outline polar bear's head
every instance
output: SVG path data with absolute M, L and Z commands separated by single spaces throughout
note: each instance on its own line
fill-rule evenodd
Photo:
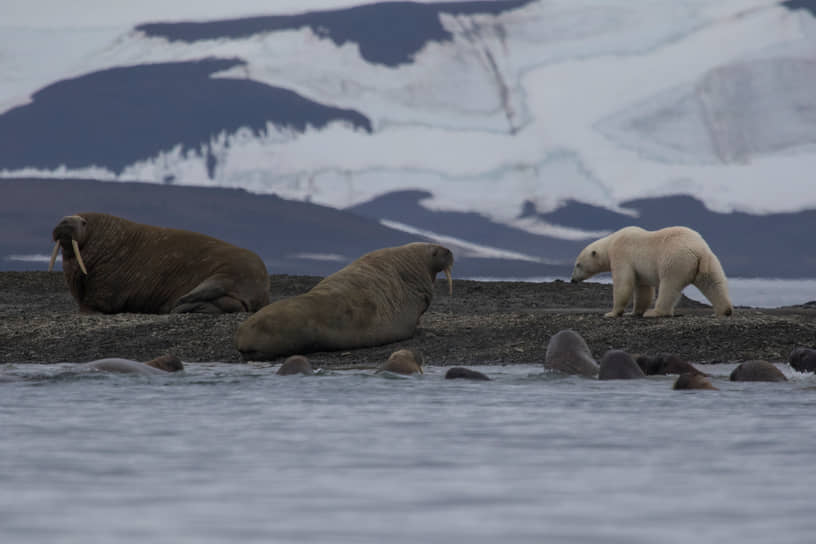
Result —
M 574 284 L 602 272 L 608 272 L 610 268 L 607 246 L 607 238 L 603 238 L 591 243 L 582 250 L 576 259 L 571 279 Z

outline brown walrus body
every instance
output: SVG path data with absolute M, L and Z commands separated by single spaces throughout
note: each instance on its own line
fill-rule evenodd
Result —
M 482 372 L 477 371 L 464 367 L 452 367 L 445 373 L 445 379 L 463 379 L 479 381 L 490 381 L 490 378 Z
M 671 374 L 696 373 L 706 376 L 707 374 L 699 370 L 691 364 L 672 354 L 662 354 L 652 357 L 642 355 L 637 357 L 636 362 L 643 372 L 647 375 L 664 375 Z
M 63 218 L 53 231 L 53 238 L 57 243 L 52 256 L 51 267 L 61 246 L 63 257 L 63 269 L 66 282 L 81 311 L 109 313 L 129 312 L 140 313 L 199 312 L 213 313 L 255 311 L 269 302 L 269 277 L 264 263 L 255 253 L 199 233 L 135 223 L 115 216 L 99 213 L 82 213 Z
M 602 380 L 633 379 L 644 378 L 645 374 L 632 357 L 624 351 L 620 350 L 608 350 L 603 356 L 600 362 L 598 378 Z
M 779 369 L 775 364 L 762 360 L 753 360 L 741 363 L 733 370 L 730 376 L 730 381 L 760 381 L 765 382 L 788 381 L 785 375 Z
M 705 375 L 698 373 L 683 373 L 678 376 L 673 385 L 673 390 L 718 390 Z
M 411 243 L 403 246 L 381 249 L 365 255 L 339 271 L 325 278 L 307 293 L 269 304 L 241 324 L 236 335 L 236 346 L 245 360 L 269 360 L 286 355 L 374 346 L 410 338 L 414 334 L 420 317 L 432 302 L 435 274 L 444 271 L 450 283 L 450 270 L 453 264 L 453 256 L 447 248 L 432 243 Z
M 408 349 L 401 349 L 392 353 L 386 362 L 379 366 L 376 372 L 379 373 L 385 371 L 404 375 L 419 374 L 423 374 L 422 366 L 424 359 L 420 352 Z
M 798 347 L 791 352 L 788 361 L 790 366 L 799 372 L 816 372 L 816 350 L 810 348 Z
M 309 376 L 314 375 L 314 372 L 310 362 L 307 358 L 301 355 L 293 355 L 288 357 L 277 371 L 276 374 L 281 376 L 296 375 L 305 375 Z
M 566 329 L 558 332 L 550 338 L 545 355 L 545 367 L 565 373 L 582 375 L 588 377 L 594 377 L 598 375 L 599 367 L 583 337 L 572 329 Z
M 155 375 L 160 375 L 168 373 L 184 371 L 184 366 L 180 359 L 173 355 L 167 354 L 143 363 L 133 360 L 118 358 L 110 358 L 95 360 L 82 365 L 86 368 L 93 369 L 99 371 L 124 374 Z

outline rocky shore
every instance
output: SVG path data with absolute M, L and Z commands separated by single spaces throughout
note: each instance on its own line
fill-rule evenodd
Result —
M 816 305 L 810 304 L 772 309 L 738 308 L 731 318 L 716 318 L 708 306 L 683 298 L 674 318 L 650 319 L 627 317 L 611 320 L 602 316 L 612 305 L 611 285 L 595 283 L 572 284 L 559 281 L 543 283 L 454 280 L 454 296 L 448 296 L 446 282 L 438 279 L 435 299 L 421 321 L 420 332 L 411 339 L 388 345 L 348 351 L 309 354 L 316 364 L 327 367 L 373 366 L 386 360 L 391 351 L 405 347 L 421 350 L 428 365 L 542 363 L 549 338 L 561 329 L 572 328 L 585 338 L 597 359 L 608 349 L 622 349 L 634 354 L 672 353 L 699 363 L 764 359 L 775 362 L 786 361 L 790 351 L 797 345 L 816 346 Z M 144 361 L 165 353 L 173 353 L 186 362 L 242 362 L 232 342 L 237 327 L 249 314 L 208 315 L 192 314 L 154 315 L 140 314 L 80 315 L 60 272 L 0 272 L 0 363 L 29 363 L 80 362 L 106 357 L 122 357 Z M 271 300 L 302 294 L 319 281 L 320 277 L 275 275 L 271 279 Z

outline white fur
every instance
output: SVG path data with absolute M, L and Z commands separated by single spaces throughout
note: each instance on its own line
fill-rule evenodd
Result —
M 629 301 L 633 298 L 633 314 L 648 317 L 671 316 L 684 288 L 690 284 L 695 285 L 712 304 L 716 315 L 732 315 L 733 309 L 728 293 L 727 280 L 719 260 L 699 233 L 689 228 L 678 226 L 651 231 L 630 225 L 587 245 L 577 257 L 572 276 L 572 282 L 581 281 L 598 273 L 611 271 L 613 283 L 613 310 L 605 315 L 613 318 L 622 315 Z M 654 289 L 658 287 L 658 295 L 654 310 L 647 310 L 654 297 Z

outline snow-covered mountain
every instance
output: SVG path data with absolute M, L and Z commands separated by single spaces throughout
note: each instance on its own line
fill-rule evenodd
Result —
M 705 237 L 735 231 L 705 217 L 738 218 L 744 213 L 803 218 L 803 210 L 816 209 L 816 92 L 816 1 L 710 0 L 527 0 L 358 4 L 350 1 L 257 1 L 187 3 L 151 0 L 120 9 L 90 0 L 77 0 L 68 14 L 59 2 L 40 0 L 18 4 L 11 13 L 0 13 L 0 178 L 78 178 L 241 189 L 348 210 L 415 236 L 455 236 L 459 243 L 488 245 L 523 259 L 566 261 L 580 239 L 601 234 L 622 219 L 652 225 L 644 208 L 626 208 L 626 203 L 676 195 L 693 195 L 702 205 L 681 207 L 695 216 L 674 219 L 691 226 L 714 225 Z M 593 226 L 579 212 L 567 221 L 560 212 L 578 203 L 608 210 L 610 223 Z M 464 217 L 478 217 L 484 229 L 466 230 Z M 386 205 L 390 194 L 400 202 L 409 193 L 411 205 Z M 545 237 L 549 255 L 534 252 Z

